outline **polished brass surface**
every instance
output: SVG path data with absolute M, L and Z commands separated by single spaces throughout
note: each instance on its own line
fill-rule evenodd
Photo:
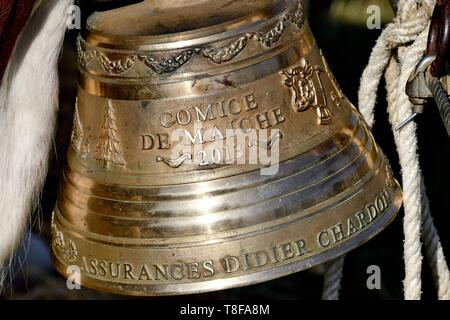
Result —
M 54 263 L 59 272 L 67 276 L 79 269 L 83 285 L 122 294 L 137 295 L 167 295 L 203 292 L 258 283 L 303 270 L 336 257 L 364 243 L 391 222 L 401 205 L 401 192 L 387 161 L 358 113 L 341 91 L 311 33 L 300 1 L 288 0 L 229 1 L 174 0 L 170 1 L 151 1 L 91 16 L 88 22 L 89 31 L 77 40 L 80 75 L 71 146 L 52 223 Z

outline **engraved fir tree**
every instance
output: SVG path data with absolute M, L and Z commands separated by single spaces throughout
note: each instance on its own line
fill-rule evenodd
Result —
M 98 144 L 95 151 L 95 159 L 99 161 L 101 166 L 106 169 L 112 164 L 119 166 L 124 166 L 125 162 L 121 154 L 119 147 L 119 141 L 116 135 L 117 129 L 114 116 L 114 112 L 109 99 L 104 110 L 104 119 L 102 127 L 102 133 Z
M 73 121 L 73 125 L 72 132 L 71 141 L 73 149 L 77 152 L 79 152 L 83 137 L 82 129 L 81 126 L 79 118 L 78 105 L 78 100 L 77 98 L 75 105 L 75 109 Z

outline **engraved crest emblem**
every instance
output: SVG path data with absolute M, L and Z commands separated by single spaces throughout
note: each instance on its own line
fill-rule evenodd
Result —
M 333 89 L 330 92 L 330 96 L 337 108 L 341 108 L 342 107 L 341 102 L 344 98 L 344 94 L 337 82 L 336 79 L 331 71 L 329 66 L 322 51 L 323 50 L 319 50 L 320 56 L 321 56 L 323 65 L 324 65 L 325 71 L 331 84 Z
M 298 112 L 302 112 L 314 107 L 317 111 L 319 123 L 323 125 L 331 123 L 332 119 L 332 114 L 327 105 L 327 101 L 320 76 L 321 70 L 319 66 L 312 66 L 306 59 L 302 58 L 300 64 L 287 71 L 282 71 L 281 74 L 285 76 L 284 85 L 291 89 L 292 97 L 292 107 Z
M 390 187 L 394 187 L 396 186 L 396 182 L 391 165 L 389 160 L 386 155 L 385 157 L 384 155 L 386 170 L 386 185 Z
M 58 250 L 63 260 L 70 264 L 77 262 L 78 256 L 78 251 L 76 246 L 74 242 L 65 238 L 64 233 L 57 228 L 54 219 L 54 211 L 52 215 L 51 228 L 51 232 L 53 237 L 52 242 L 54 248 Z

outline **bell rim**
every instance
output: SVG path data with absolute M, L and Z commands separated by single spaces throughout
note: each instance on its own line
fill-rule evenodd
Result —
M 246 15 L 232 19 L 226 20 L 216 24 L 188 30 L 165 33 L 159 33 L 151 32 L 147 35 L 131 34 L 117 34 L 108 30 L 104 30 L 97 25 L 97 14 L 103 12 L 97 12 L 88 17 L 87 21 L 86 28 L 81 34 L 87 37 L 97 45 L 101 44 L 111 49 L 111 47 L 128 49 L 136 45 L 141 47 L 143 43 L 147 46 L 158 48 L 149 51 L 164 51 L 183 48 L 185 42 L 205 42 L 207 43 L 226 40 L 235 36 L 245 34 L 266 27 L 272 23 L 273 18 L 281 17 L 290 11 L 298 10 L 305 14 L 304 4 L 304 0 L 272 0 L 264 6 L 260 7 Z M 134 5 L 129 5 L 121 8 L 124 9 Z M 263 16 L 266 20 L 262 19 Z
M 124 296 L 147 297 L 155 297 L 192 295 L 238 288 L 259 284 L 274 280 L 307 270 L 313 267 L 342 256 L 355 249 L 363 245 L 372 239 L 392 223 L 395 219 L 402 206 L 402 192 L 398 181 L 394 180 L 396 185 L 392 189 L 394 193 L 391 206 L 379 217 L 371 224 L 350 239 L 346 240 L 312 256 L 283 265 L 274 267 L 267 269 L 233 277 L 204 281 L 185 283 L 160 284 L 153 286 L 158 288 L 156 291 L 129 289 L 133 287 L 140 287 L 151 288 L 153 285 L 146 285 L 142 286 L 130 284 L 117 283 L 117 286 L 127 287 L 124 289 L 119 289 L 109 286 L 104 286 L 105 281 L 100 280 L 80 274 L 80 285 L 87 288 Z M 55 255 L 54 250 L 51 250 L 51 259 L 56 270 L 63 277 L 67 278 L 72 276 L 63 270 L 68 267 Z

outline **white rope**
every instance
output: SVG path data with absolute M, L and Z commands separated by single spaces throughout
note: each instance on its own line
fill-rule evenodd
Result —
M 339 300 L 339 292 L 341 288 L 341 283 L 343 275 L 343 271 L 345 256 L 343 256 L 324 264 L 325 265 L 324 282 L 322 294 L 322 300 Z
M 413 121 L 400 131 L 395 131 L 394 127 L 401 121 L 411 115 L 411 104 L 405 92 L 406 81 L 426 49 L 429 25 L 433 9 L 435 4 L 435 0 L 399 0 L 398 5 L 398 11 L 397 18 L 384 29 L 373 50 L 368 65 L 362 76 L 359 94 L 359 107 L 361 112 L 370 126 L 374 124 L 374 110 L 379 83 L 382 75 L 385 74 L 387 94 L 389 119 L 392 126 L 402 169 L 402 177 L 404 208 L 405 214 L 403 226 L 405 238 L 404 247 L 405 272 L 404 287 L 404 295 L 406 300 L 417 300 L 421 298 L 422 289 L 421 278 L 422 265 L 421 240 L 421 232 L 423 223 L 423 237 L 428 259 L 435 278 L 439 299 L 449 299 L 449 273 L 438 235 L 431 218 L 428 202 L 424 189 L 417 151 L 416 125 Z
M 422 245 L 420 240 L 421 232 L 421 211 L 420 170 L 417 149 L 416 127 L 415 123 L 412 123 L 400 131 L 394 131 L 394 137 L 399 155 L 402 170 L 404 211 L 405 211 L 403 226 L 405 239 L 404 244 L 405 275 L 404 286 L 404 291 L 405 299 L 410 300 L 419 300 L 421 296 Z M 386 82 L 393 92 L 387 92 L 391 99 L 391 104 L 389 107 L 389 113 L 392 125 L 398 123 L 411 113 L 411 107 L 408 98 L 404 92 L 404 85 L 401 84 L 406 82 L 408 77 L 423 52 L 423 47 L 417 40 L 410 47 L 405 56 L 400 69 L 400 77 L 396 77 L 393 72 L 386 72 Z M 424 40 L 426 45 L 427 33 L 422 33 L 425 35 Z M 391 60 L 392 65 L 398 63 Z M 398 70 L 399 66 L 394 68 Z

